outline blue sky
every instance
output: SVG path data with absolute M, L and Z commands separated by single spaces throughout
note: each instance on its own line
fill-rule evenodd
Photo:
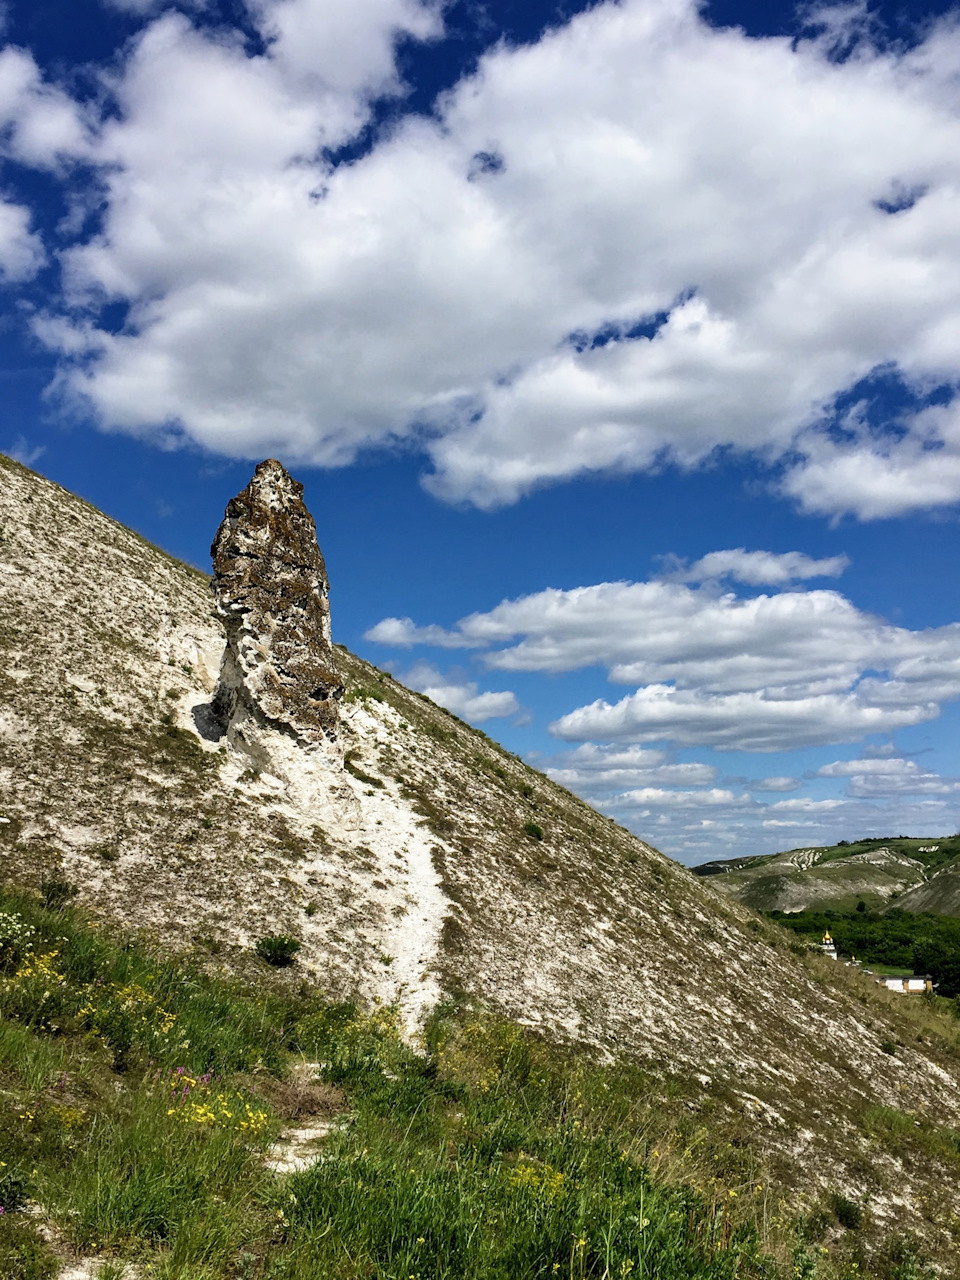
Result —
M 331 574 L 335 637 L 460 714 L 685 863 L 880 834 L 942 835 L 960 829 L 960 592 L 956 575 L 960 451 L 960 17 L 945 4 L 793 6 L 653 0 L 586 4 L 401 0 L 17 0 L 0 7 L 0 446 L 174 553 L 202 566 L 223 508 L 262 456 L 279 456 L 304 483 Z

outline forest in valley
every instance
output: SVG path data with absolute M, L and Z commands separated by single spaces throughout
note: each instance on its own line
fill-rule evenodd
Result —
M 960 996 L 960 919 L 928 913 L 912 913 L 894 908 L 881 914 L 870 910 L 861 901 L 853 912 L 807 910 L 795 913 L 769 912 L 768 917 L 812 943 L 819 942 L 825 932 L 830 932 L 842 957 L 858 959 L 868 966 L 875 965 L 907 970 L 917 974 L 931 974 L 938 995 L 950 998 Z

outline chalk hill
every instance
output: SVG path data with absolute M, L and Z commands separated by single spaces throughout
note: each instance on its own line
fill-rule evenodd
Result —
M 707 879 L 697 878 L 435 705 L 337 646 L 325 696 L 341 682 L 336 738 L 307 743 L 290 724 L 264 714 L 251 738 L 211 729 L 227 640 L 206 579 L 47 480 L 0 456 L 0 856 L 7 878 L 29 885 L 53 877 L 71 880 L 103 921 L 145 934 L 166 948 L 205 951 L 212 966 L 259 972 L 253 943 L 266 934 L 293 933 L 304 945 L 291 975 L 335 997 L 398 1002 L 410 1027 L 442 997 L 460 992 L 550 1038 L 696 1079 L 705 1116 L 738 1116 L 777 1167 L 779 1181 L 812 1198 L 829 1185 L 870 1204 L 876 1220 L 897 1223 L 906 1211 L 947 1257 L 960 1169 L 949 1142 L 912 1153 L 913 1133 L 945 1132 L 960 1121 L 957 1035 L 910 1021 L 901 1004 L 850 971 L 813 956 Z M 916 1116 L 898 1127 L 899 1156 L 865 1115 Z
M 960 916 L 960 835 L 935 838 L 889 837 L 823 847 L 794 849 L 773 855 L 715 861 L 693 868 L 694 875 L 711 878 L 713 884 L 755 909 L 764 911 L 853 910 L 859 901 L 876 910 L 892 907 L 908 911 Z

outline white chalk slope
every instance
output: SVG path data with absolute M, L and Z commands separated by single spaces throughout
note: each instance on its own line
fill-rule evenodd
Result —
M 789 1151 L 799 1185 L 835 1184 L 873 1198 L 877 1213 L 924 1199 L 930 1233 L 948 1231 L 946 1197 L 929 1195 L 932 1185 L 957 1183 L 956 1169 L 931 1156 L 923 1170 L 896 1168 L 862 1128 L 864 1110 L 879 1103 L 955 1125 L 960 1118 L 956 1044 L 928 1038 L 887 1051 L 881 1045 L 901 1039 L 896 998 L 869 988 L 860 977 L 795 954 L 790 939 L 445 712 L 344 651 L 337 652 L 347 690 L 343 705 L 344 769 L 335 755 L 306 752 L 279 730 L 260 761 L 197 734 L 193 717 L 215 688 L 223 642 L 204 575 L 178 562 L 53 484 L 0 456 L 0 816 L 0 859 L 8 876 L 31 884 L 55 873 L 77 883 L 88 907 L 167 946 L 191 949 L 242 972 L 265 973 L 252 945 L 266 933 L 293 933 L 304 943 L 291 977 L 312 982 L 332 998 L 398 1003 L 411 1033 L 443 994 L 462 992 L 547 1035 L 699 1078 L 705 1106 L 750 1117 L 771 1151 Z

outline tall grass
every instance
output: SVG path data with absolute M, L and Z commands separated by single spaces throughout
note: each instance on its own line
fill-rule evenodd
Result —
M 846 1273 L 801 1243 L 786 1219 L 773 1231 L 765 1212 L 768 1179 L 751 1147 L 689 1109 L 688 1086 L 624 1065 L 602 1066 L 545 1044 L 503 1019 L 456 1007 L 437 1011 L 417 1052 L 399 1036 L 396 1013 L 285 995 L 265 982 L 254 988 L 210 977 L 186 961 L 161 960 L 131 943 L 111 938 L 70 908 L 44 909 L 35 898 L 0 894 L 0 911 L 18 918 L 0 941 L 0 1205 L 0 1275 L 5 1280 L 49 1280 L 56 1270 L 53 1250 L 102 1260 L 104 1280 L 117 1280 L 123 1259 L 136 1259 L 151 1280 L 617 1280 L 785 1280 L 789 1276 L 871 1276 L 865 1263 Z M 310 1168 L 289 1176 L 274 1174 L 264 1161 L 264 1150 L 302 1105 L 302 1093 L 282 1081 L 292 1063 L 319 1062 L 327 1098 L 343 1097 L 344 1118 Z M 906 1262 L 891 1262 L 882 1280 L 907 1280 Z M 888 1116 L 876 1116 L 875 1129 L 891 1128 Z M 21 1212 L 28 1201 L 40 1209 L 33 1217 Z M 37 1229 L 44 1221 L 53 1245 Z
M 537 1157 L 521 1150 L 492 1152 L 467 1139 L 444 1144 L 397 1144 L 385 1136 L 359 1149 L 351 1140 L 291 1181 L 289 1214 L 293 1222 L 308 1228 L 296 1264 L 309 1257 L 320 1274 L 335 1274 L 345 1264 L 380 1276 L 513 1280 L 517 1277 L 656 1276 L 721 1280 L 738 1275 L 774 1274 L 761 1264 L 753 1232 L 734 1226 L 720 1207 L 706 1204 L 692 1191 L 655 1188 L 646 1172 L 609 1142 L 555 1133 Z

